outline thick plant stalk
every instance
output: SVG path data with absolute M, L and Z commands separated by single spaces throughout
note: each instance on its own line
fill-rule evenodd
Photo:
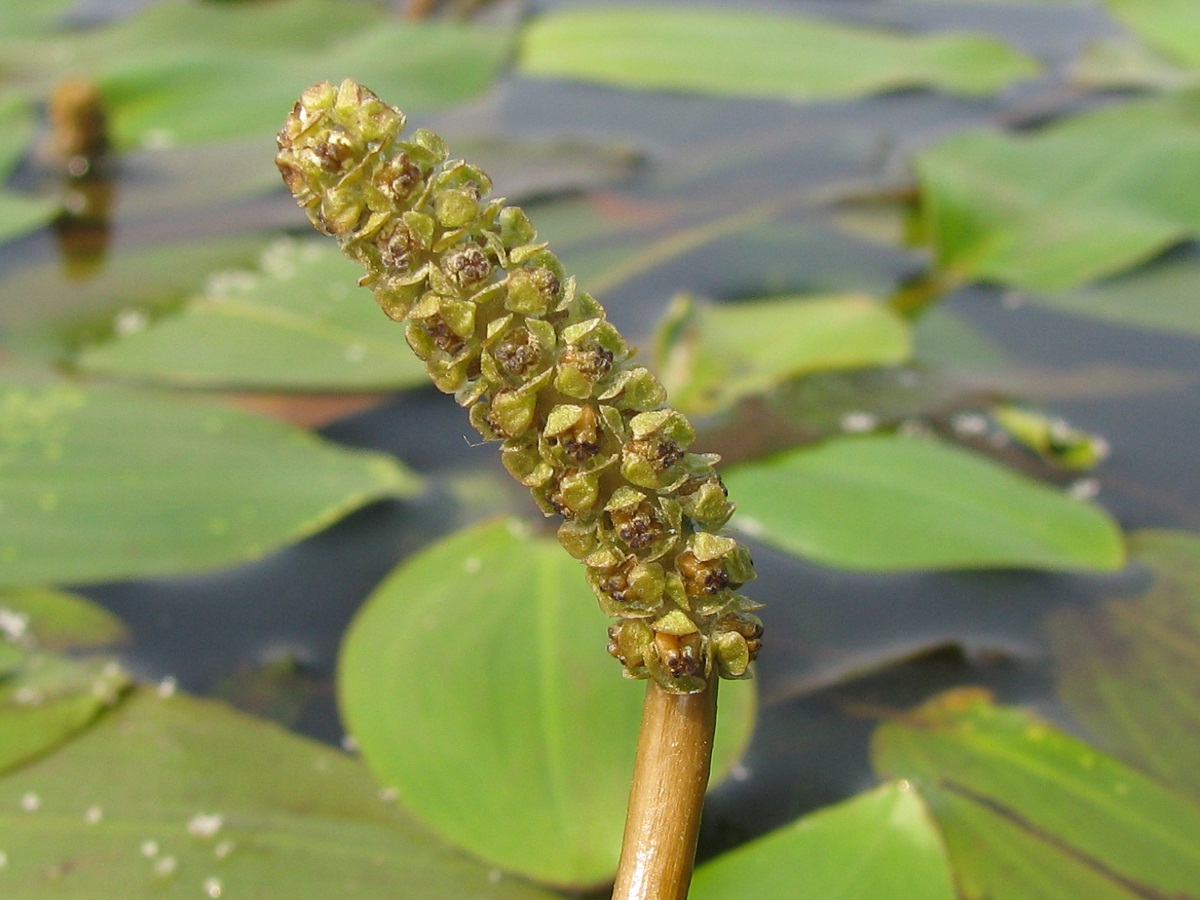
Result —
M 715 677 L 705 691 L 692 694 L 670 693 L 651 680 L 647 688 L 621 856 L 612 900 L 685 900 L 692 874 L 704 795 L 708 780 L 717 710 L 717 681 Z

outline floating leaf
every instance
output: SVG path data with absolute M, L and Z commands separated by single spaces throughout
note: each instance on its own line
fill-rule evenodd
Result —
M 0 185 L 6 180 L 27 150 L 34 128 L 33 111 L 27 99 L 14 93 L 0 93 Z M 43 198 L 29 196 L 0 188 L 0 242 L 11 239 L 45 224 L 53 218 L 59 207 L 57 202 Z
M 1181 64 L 1200 70 L 1200 9 L 1190 0 L 1103 0 L 1112 14 L 1134 33 L 1168 57 Z
M 836 439 L 730 470 L 725 480 L 739 504 L 737 526 L 769 543 L 826 564 L 872 570 L 894 570 L 1011 567 L 1114 570 L 1123 564 L 1123 551 L 1120 530 L 1102 510 L 1015 473 L 974 454 L 935 441 L 894 436 L 871 436 Z
M 1200 749 L 1200 536 L 1180 532 L 1146 531 L 1131 535 L 1131 557 L 1149 568 L 1156 578 L 1147 593 L 1133 600 L 1111 600 L 1098 611 L 1067 609 L 1053 617 L 1048 625 L 1060 671 L 1059 694 L 1074 714 L 1120 756 L 1200 801 L 1200 776 L 1196 764 Z
M 1013 136 L 977 130 L 956 136 L 919 155 L 915 164 L 922 191 L 922 213 L 934 244 L 938 266 L 953 279 L 989 279 L 1041 291 L 1064 290 L 1129 269 L 1188 237 L 1200 234 L 1200 181 L 1194 178 L 1195 161 L 1200 153 L 1200 95 L 1184 95 L 1121 105 L 1083 114 L 1030 134 Z
M 1071 82 L 1088 90 L 1115 90 L 1132 88 L 1174 90 L 1195 86 L 1198 80 L 1198 73 L 1174 66 L 1139 43 L 1125 39 L 1103 39 L 1091 43 L 1071 68 Z
M 145 322 L 147 309 L 172 305 L 188 292 L 196 290 L 213 270 L 252 266 L 265 243 L 264 237 L 242 235 L 211 240 L 190 240 L 123 251 L 107 261 L 101 271 L 84 281 L 73 280 L 59 261 L 18 269 L 0 283 L 0 292 L 7 297 L 38 297 L 44 302 L 0 304 L 0 334 L 6 347 L 41 356 L 62 355 L 63 346 L 78 343 L 84 335 L 134 329 Z
M 909 897 L 924 900 L 952 900 L 955 896 L 946 850 L 922 799 L 905 783 L 888 784 L 830 808 L 814 813 L 697 868 L 689 896 L 695 900 L 844 900 L 860 900 Z
M 1072 426 L 1063 419 L 1033 410 L 1012 405 L 999 405 L 991 411 L 996 421 L 1011 437 L 1049 463 L 1070 469 L 1092 469 L 1109 454 L 1108 443 L 1103 438 Z
M 447 840 L 502 867 L 559 885 L 589 886 L 612 876 L 617 861 L 644 688 L 620 679 L 618 667 L 603 650 L 605 620 L 584 580 L 582 570 L 555 542 L 516 534 L 512 523 L 497 522 L 461 531 L 412 558 L 377 590 L 352 625 L 342 650 L 338 680 L 342 713 L 368 764 L 384 784 L 394 787 L 403 803 Z M 715 771 L 727 769 L 749 734 L 754 692 L 743 683 L 722 685 Z
M 87 725 L 103 710 L 115 703 L 130 679 L 116 663 L 101 659 L 79 660 L 33 651 L 24 652 L 20 663 L 0 677 L 0 773 L 48 751 Z
M 339 752 L 212 703 L 177 695 L 165 700 L 141 690 L 80 737 L 54 753 L 0 780 L 0 832 L 3 836 L 5 897 L 101 898 L 230 896 L 252 900 L 276 900 L 281 897 L 366 898 L 413 896 L 502 900 L 548 900 L 554 895 L 490 871 L 447 848 L 377 797 L 377 788 L 361 764 Z
M 952 34 L 911 36 L 799 16 L 712 9 L 679 9 L 639 6 L 568 9 L 536 17 L 523 33 L 518 64 L 522 72 L 536 76 L 590 80 L 627 88 L 681 90 L 713 94 L 791 99 L 845 97 L 924 86 L 965 94 L 988 94 L 1036 73 L 1038 64 L 1000 42 L 987 37 Z
M 704 413 L 727 406 L 743 396 L 765 390 L 782 381 L 811 371 L 885 365 L 904 361 L 911 349 L 909 330 L 901 318 L 867 296 L 857 295 L 792 297 L 714 306 L 675 305 L 660 330 L 659 366 L 675 405 L 688 412 Z
M 1022 711 L 991 705 L 984 691 L 965 689 L 936 698 L 904 718 L 881 725 L 873 739 L 873 761 L 881 777 L 907 779 L 920 791 L 940 825 L 950 853 L 960 895 L 1000 900 L 1104 898 L 1191 897 L 1200 881 L 1200 809 L 1149 778 Z
M 77 362 L 87 373 L 191 386 L 308 390 L 386 390 L 426 384 L 425 366 L 408 350 L 395 323 L 382 314 L 369 291 L 353 288 L 361 267 L 345 259 L 335 246 L 314 242 L 278 244 L 267 250 L 260 273 L 231 274 L 213 282 L 207 294 L 187 305 L 180 313 L 162 318 L 149 327 L 83 351 Z
M 1058 311 L 1151 330 L 1200 337 L 1200 255 L 1194 247 L 1187 247 L 1118 277 L 1066 292 L 1025 294 L 1031 303 Z
M 32 37 L 7 41 L 7 62 L 13 79 L 42 89 L 67 73 L 91 78 L 99 84 L 108 108 L 114 140 L 119 147 L 175 145 L 252 134 L 270 134 L 277 130 L 280 111 L 289 109 L 300 89 L 322 78 L 341 79 L 349 70 L 381 92 L 403 92 L 407 110 L 464 100 L 485 88 L 497 73 L 508 51 L 504 31 L 450 22 L 408 22 L 373 4 L 347 4 L 331 0 L 291 0 L 268 4 L 180 3 L 152 4 L 133 15 L 106 26 L 55 35 L 54 53 L 48 53 L 46 39 Z
M 99 605 L 81 596 L 51 588 L 34 586 L 0 591 L 0 611 L 6 611 L 21 618 L 24 623 L 23 632 L 35 646 L 43 650 L 56 651 L 107 646 L 123 640 L 127 634 L 125 627 L 118 618 Z
M 15 93 L 0 93 L 0 182 L 6 180 L 27 149 L 34 130 L 34 114 L 28 99 Z
M 286 543 L 314 533 L 359 506 L 381 497 L 406 495 L 415 489 L 416 480 L 388 456 L 338 448 L 302 431 L 209 402 L 149 391 L 85 388 L 70 384 L 36 385 L 0 380 L 0 585 L 79 582 L 185 572 L 252 559 Z
M 0 190 L 0 242 L 9 240 L 36 229 L 50 222 L 59 211 L 58 203 L 48 199 L 30 196 L 9 191 Z

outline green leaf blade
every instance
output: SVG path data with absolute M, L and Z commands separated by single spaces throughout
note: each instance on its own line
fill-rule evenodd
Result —
M 1088 729 L 1121 757 L 1200 802 L 1200 776 L 1195 765 L 1200 724 L 1200 536 L 1180 532 L 1146 531 L 1133 533 L 1130 543 L 1134 561 L 1149 568 L 1155 577 L 1150 589 L 1135 599 L 1110 601 L 1097 610 L 1063 610 L 1049 621 L 1048 628 L 1060 674 L 1058 692 L 1063 701 Z
M 327 242 L 283 243 L 274 245 L 264 254 L 262 271 L 231 274 L 178 313 L 158 320 L 146 328 L 84 350 L 76 362 L 88 374 L 191 387 L 324 391 L 394 390 L 427 384 L 425 368 L 404 343 L 402 330 L 382 313 L 368 291 L 353 289 L 360 268 Z
M 1149 778 L 1023 712 L 992 705 L 983 691 L 965 689 L 938 697 L 901 720 L 880 726 L 874 738 L 872 756 L 882 777 L 909 779 L 926 797 L 943 830 L 960 885 L 970 895 L 1001 898 L 1040 897 L 1108 897 L 1186 896 L 1200 880 L 1200 848 L 1194 839 L 1200 824 L 1200 809 Z
M 730 406 L 741 397 L 769 389 L 780 382 L 809 372 L 894 364 L 907 360 L 913 346 L 907 323 L 884 306 L 861 294 L 811 297 L 787 297 L 714 306 L 700 306 L 680 324 L 685 333 L 665 347 L 660 367 L 667 375 L 667 387 L 674 403 L 686 412 L 703 414 Z
M 751 896 L 758 900 L 855 900 L 910 897 L 925 900 L 952 900 L 956 897 L 945 847 L 921 798 L 906 783 L 892 783 L 805 817 L 788 826 L 698 867 L 689 896 L 697 900 L 740 900 Z
M 1082 114 L 1028 135 L 1012 136 L 973 131 L 957 135 L 921 154 L 914 163 L 921 185 L 924 228 L 933 241 L 937 263 L 953 279 L 990 280 L 1043 292 L 1065 291 L 1144 263 L 1174 244 L 1200 233 L 1200 190 L 1191 172 L 1200 149 L 1200 121 L 1195 94 L 1131 103 Z
M 935 441 L 888 436 L 837 439 L 730 470 L 725 480 L 740 506 L 734 525 L 779 547 L 829 565 L 884 571 L 999 567 L 1114 570 L 1124 563 L 1124 551 L 1118 528 L 1104 512 L 1009 471 L 978 456 Z
M 535 76 L 583 79 L 633 89 L 694 91 L 707 94 L 791 99 L 848 97 L 927 85 L 962 94 L 988 94 L 1038 71 L 1034 61 L 991 39 L 967 35 L 906 36 L 800 16 L 701 9 L 677 10 L 652 6 L 566 10 L 539 16 L 523 32 L 518 65 L 524 73 Z
M 300 430 L 216 404 L 148 391 L 82 388 L 65 384 L 39 386 L 4 380 L 0 385 L 0 414 L 6 439 L 0 451 L 0 495 L 5 505 L 0 527 L 0 585 L 81 582 L 194 571 L 249 560 L 315 532 L 371 500 L 412 494 L 418 481 L 391 458 L 379 454 L 341 449 Z
M 552 894 L 508 877 L 498 878 L 484 866 L 464 859 L 379 798 L 377 787 L 361 764 L 342 753 L 212 703 L 177 694 L 165 699 L 141 689 L 76 740 L 0 780 L 0 826 L 7 863 L 3 870 L 5 896 L 93 900 L 98 897 L 187 897 L 213 895 L 206 885 L 217 883 L 224 895 L 263 900 L 291 897 L 375 898 L 398 895 L 417 885 L 422 896 L 512 900 L 549 900 Z
M 339 663 L 339 693 L 343 715 L 367 762 L 383 783 L 395 788 L 401 802 L 446 839 L 495 864 L 556 885 L 591 886 L 611 877 L 617 861 L 644 688 L 624 681 L 603 648 L 604 622 L 578 565 L 555 543 L 514 533 L 512 524 L 498 521 L 459 532 L 410 559 L 377 590 L 351 626 Z M 750 731 L 754 696 L 746 684 L 724 686 L 714 770 L 727 770 Z

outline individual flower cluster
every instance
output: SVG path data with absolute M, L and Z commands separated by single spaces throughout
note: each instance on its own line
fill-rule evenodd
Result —
M 484 439 L 502 441 L 503 464 L 532 494 L 545 514 L 562 516 L 558 536 L 565 549 L 587 567 L 587 578 L 604 611 L 614 619 L 608 648 L 632 678 L 653 678 L 670 692 L 703 691 L 714 668 L 724 677 L 744 677 L 759 648 L 762 629 L 752 602 L 735 591 L 754 575 L 748 552 L 733 539 L 717 533 L 733 512 L 711 456 L 689 452 L 695 431 L 684 416 L 668 406 L 660 381 L 632 359 L 632 352 L 596 300 L 576 287 L 520 209 L 490 198 L 491 181 L 478 167 L 450 158 L 440 137 L 421 129 L 401 141 L 405 115 L 351 80 L 336 87 L 324 82 L 306 90 L 279 135 L 278 165 L 287 184 L 318 230 L 336 237 L 345 253 L 365 267 L 361 284 L 371 287 L 385 314 L 406 324 L 406 338 L 439 389 L 454 395 Z

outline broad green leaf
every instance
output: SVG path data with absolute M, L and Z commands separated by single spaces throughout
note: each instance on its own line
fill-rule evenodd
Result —
M 106 609 L 82 596 L 47 587 L 33 586 L 22 588 L 0 590 L 0 613 L 7 612 L 20 619 L 22 635 L 40 649 L 54 651 L 108 646 L 123 640 L 127 635 L 126 629 L 120 620 Z
M 0 379 L 0 585 L 94 581 L 193 571 L 248 560 L 320 530 L 354 509 L 381 497 L 402 496 L 415 490 L 416 480 L 391 457 L 336 447 L 303 431 L 216 404 L 169 394 L 127 389 L 90 389 L 67 383 L 40 385 Z
M 837 805 L 809 815 L 784 828 L 724 855 L 697 868 L 689 896 L 694 900 L 875 900 L 910 898 L 925 900 L 952 900 L 956 898 L 945 848 L 922 800 L 906 782 L 888 784 Z
M 1103 0 L 1115 17 L 1154 48 L 1181 64 L 1200 70 L 1200 8 L 1191 0 Z
M 1149 531 L 1133 533 L 1130 540 L 1131 559 L 1149 568 L 1155 581 L 1140 598 L 1108 601 L 1098 610 L 1066 609 L 1054 616 L 1048 626 L 1060 672 L 1059 695 L 1080 721 L 1118 755 L 1200 801 L 1200 774 L 1195 763 L 1200 756 L 1200 536 L 1181 532 Z
M 967 451 L 932 440 L 887 436 L 840 438 L 732 469 L 724 478 L 739 509 L 734 525 L 767 542 L 825 564 L 871 570 L 898 570 L 1003 567 L 1113 570 L 1124 564 L 1121 534 L 1111 519 L 1096 506 L 1072 498 Z
M 745 395 L 761 392 L 785 380 L 812 371 L 886 365 L 904 361 L 912 350 L 909 330 L 902 318 L 863 294 L 813 297 L 789 297 L 722 305 L 677 304 L 660 329 L 659 366 L 674 404 L 688 412 L 703 413 L 726 407 Z
M 0 186 L 7 179 L 23 155 L 30 150 L 30 143 L 34 130 L 34 114 L 28 99 L 16 93 L 0 93 Z M 60 209 L 57 200 L 27 195 L 0 188 L 0 242 L 9 240 L 48 223 Z
M 937 264 L 949 278 L 993 280 L 1039 291 L 1061 291 L 1122 272 L 1157 255 L 1167 247 L 1200 233 L 1200 182 L 1193 177 L 1195 160 L 1200 153 L 1200 95 L 1184 95 L 1108 107 L 1074 117 L 1030 134 L 1013 136 L 978 130 L 955 136 L 918 156 L 915 165 L 921 185 L 923 218 L 935 249 Z
M 32 107 L 28 99 L 15 92 L 0 93 L 0 182 L 6 180 L 23 154 L 29 150 L 29 143 L 34 131 L 34 115 Z
M 16 667 L 0 676 L 0 773 L 49 750 L 89 724 L 100 712 L 114 704 L 129 682 L 128 676 L 112 661 L 101 659 L 75 659 L 30 650 L 25 652 Z
M 992 38 L 954 34 L 910 36 L 801 16 L 726 10 L 611 6 L 562 10 L 537 16 L 523 32 L 518 61 L 521 72 L 535 76 L 589 80 L 628 88 L 680 90 L 712 94 L 793 99 L 847 97 L 924 86 L 965 94 L 990 94 L 1015 81 L 1037 74 L 1038 64 Z
M 55 45 L 44 40 L 10 41 L 9 53 L 16 78 L 42 88 L 66 72 L 95 79 L 108 105 L 113 136 L 118 147 L 148 146 L 155 147 L 215 140 L 237 135 L 274 133 L 304 87 L 320 79 L 340 80 L 350 73 L 383 95 L 401 96 L 407 109 L 461 101 L 484 89 L 498 71 L 508 49 L 505 31 L 447 22 L 407 22 L 377 5 L 326 0 L 291 0 L 268 4 L 157 3 L 109 26 L 57 35 Z
M 1132 88 L 1174 90 L 1195 86 L 1200 78 L 1200 72 L 1191 71 L 1173 65 L 1141 44 L 1127 39 L 1100 39 L 1088 45 L 1071 68 L 1070 77 L 1073 84 L 1088 90 L 1120 90 Z
M 117 252 L 96 274 L 85 280 L 74 280 L 59 260 L 15 270 L 0 282 L 0 292 L 6 297 L 38 297 L 42 303 L 0 303 L 0 339 L 7 348 L 42 357 L 62 355 L 64 346 L 74 345 L 91 336 L 132 329 L 145 320 L 147 310 L 173 305 L 189 292 L 197 290 L 214 270 L 252 266 L 266 243 L 262 236 L 240 235 L 233 238 L 193 239 Z
M 952 860 L 960 895 L 998 900 L 1062 900 L 1193 896 L 1200 879 L 1200 809 L 1148 777 L 1020 710 L 992 705 L 984 691 L 965 689 L 938 697 L 906 716 L 881 725 L 873 739 L 873 761 L 881 777 L 907 780 L 920 791 L 940 825 Z
M 49 223 L 59 211 L 59 203 L 49 199 L 22 194 L 11 191 L 0 190 L 0 241 L 6 241 L 31 231 Z
M 2 871 L 4 897 L 67 900 L 221 897 L 267 900 L 282 898 L 374 898 L 408 896 L 510 900 L 550 900 L 551 894 L 491 871 L 445 847 L 378 797 L 377 788 L 361 764 L 339 752 L 215 704 L 177 694 L 165 700 L 144 689 L 122 703 L 88 731 L 56 752 L 0 780 L 0 841 L 6 863 Z
M 1065 292 L 1026 294 L 1026 298 L 1032 303 L 1063 312 L 1150 330 L 1200 337 L 1200 255 L 1190 248 L 1185 252 L 1173 253 L 1118 277 Z
M 285 242 L 269 248 L 257 273 L 236 273 L 211 281 L 209 291 L 176 314 L 158 320 L 149 327 L 85 350 L 77 361 L 83 371 L 93 374 L 191 386 L 309 390 L 387 390 L 427 384 L 426 370 L 405 344 L 402 328 L 382 314 L 369 291 L 354 288 L 362 267 L 346 259 L 330 241 Z
M 6 37 L 13 35 L 38 33 L 50 30 L 54 27 L 60 17 L 73 6 L 77 5 L 75 0 L 14 0 L 0 5 L 0 43 Z
M 342 715 L 368 764 L 382 783 L 394 788 L 403 803 L 444 838 L 501 867 L 558 885 L 591 886 L 612 876 L 618 855 L 644 687 L 621 679 L 619 669 L 604 651 L 605 620 L 584 580 L 582 568 L 553 541 L 526 537 L 510 522 L 493 522 L 459 532 L 408 560 L 372 596 L 353 623 L 342 650 L 338 676 Z M 748 684 L 722 684 L 715 772 L 727 770 L 749 734 L 753 715 L 753 690 Z

